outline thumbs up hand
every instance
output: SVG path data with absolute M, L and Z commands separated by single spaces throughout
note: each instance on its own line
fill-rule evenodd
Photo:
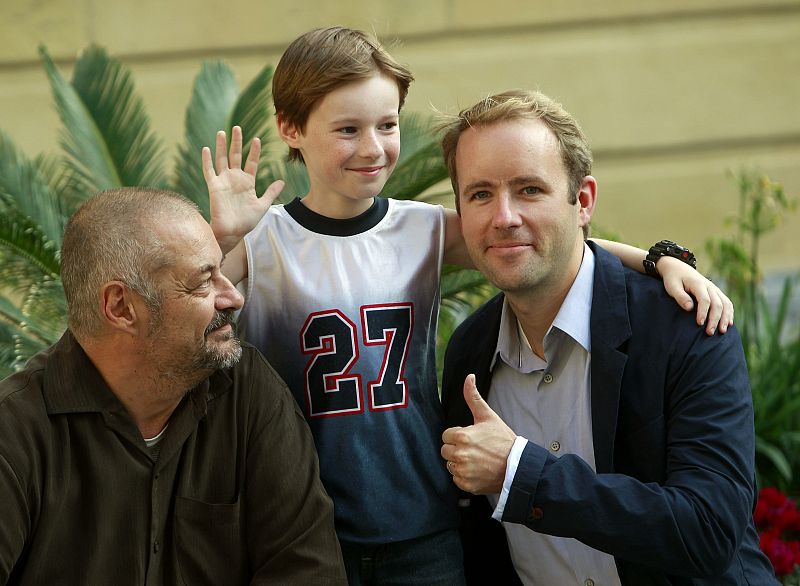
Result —
M 475 376 L 470 373 L 464 381 L 464 399 L 474 418 L 474 424 L 467 427 L 455 427 L 445 430 L 442 436 L 443 444 L 440 455 L 447 461 L 447 468 L 459 488 L 475 494 L 488 494 L 501 492 L 505 474 L 507 458 L 517 436 L 488 405 L 478 391 L 475 382 Z

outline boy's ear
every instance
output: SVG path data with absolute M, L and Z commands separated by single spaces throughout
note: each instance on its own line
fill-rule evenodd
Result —
M 298 138 L 301 133 L 295 124 L 289 122 L 284 118 L 282 114 L 277 114 L 276 117 L 277 128 L 282 141 L 292 148 L 298 148 L 297 144 Z

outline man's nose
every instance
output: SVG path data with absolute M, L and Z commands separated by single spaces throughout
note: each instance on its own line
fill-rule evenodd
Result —
M 239 310 L 243 306 L 244 298 L 240 292 L 236 288 L 226 277 L 220 275 L 219 291 L 215 300 L 215 309 L 220 310 L 228 309 Z
M 496 228 L 503 228 L 513 227 L 520 224 L 520 215 L 513 198 L 506 194 L 501 194 L 495 198 L 495 203 L 493 213 L 493 223 Z

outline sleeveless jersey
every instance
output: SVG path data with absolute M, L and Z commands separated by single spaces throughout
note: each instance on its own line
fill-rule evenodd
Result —
M 443 421 L 436 380 L 435 348 L 444 239 L 444 208 L 418 202 L 376 198 L 372 207 L 359 217 L 338 221 L 313 213 L 297 199 L 288 205 L 273 205 L 245 240 L 248 262 L 245 305 L 239 316 L 240 334 L 261 351 L 286 382 L 306 416 L 316 442 L 323 482 L 334 503 L 337 532 L 341 540 L 365 544 L 375 544 L 415 538 L 456 526 L 455 488 L 439 454 Z

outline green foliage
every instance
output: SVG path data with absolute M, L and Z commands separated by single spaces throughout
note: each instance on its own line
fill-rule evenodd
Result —
M 800 494 L 800 332 L 790 324 L 789 311 L 798 276 L 786 277 L 778 303 L 771 308 L 764 295 L 758 255 L 762 237 L 779 225 L 782 216 L 796 208 L 796 201 L 787 197 L 781 185 L 753 172 L 741 172 L 737 177 L 739 196 L 737 215 L 729 220 L 735 233 L 725 238 L 707 241 L 706 247 L 717 273 L 724 279 L 726 291 L 735 304 L 737 327 L 741 335 L 749 372 L 755 413 L 756 453 L 759 482 L 762 486 L 775 486 L 791 494 Z

